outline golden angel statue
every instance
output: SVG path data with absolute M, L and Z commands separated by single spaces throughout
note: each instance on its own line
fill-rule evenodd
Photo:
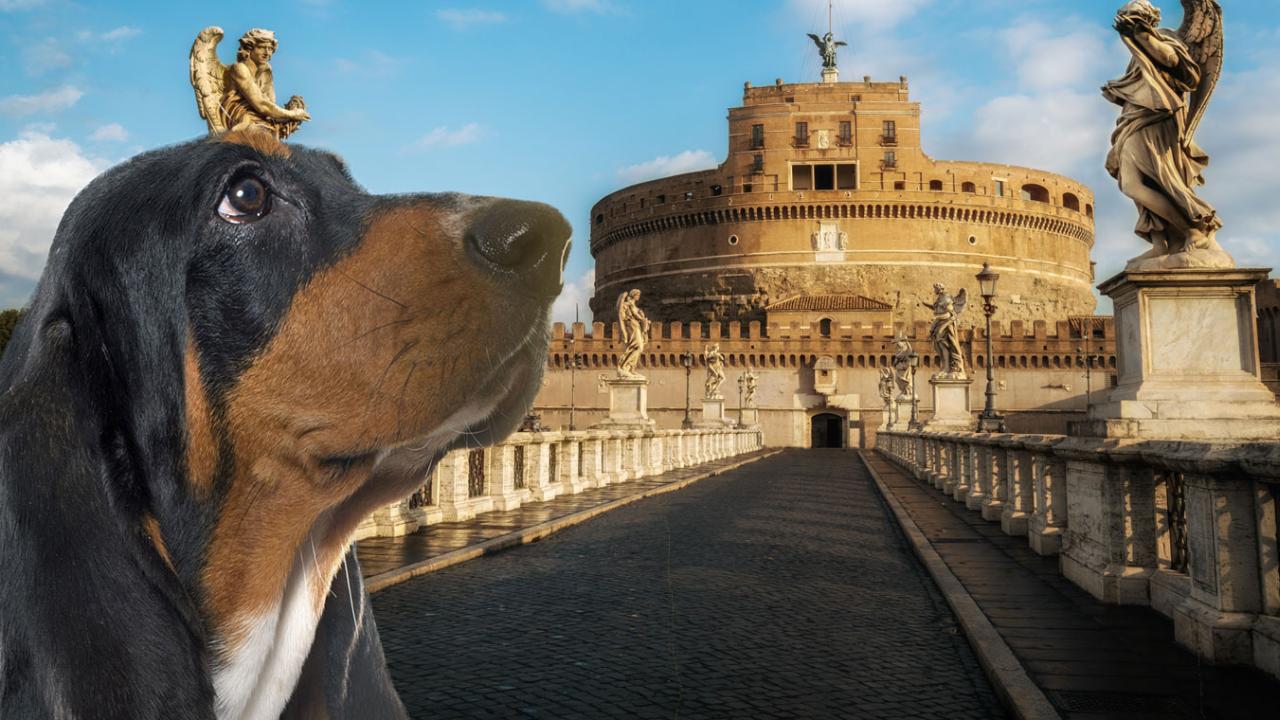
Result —
M 235 64 L 223 65 L 217 56 L 217 47 L 224 35 L 222 28 L 211 26 L 201 31 L 193 43 L 190 55 L 190 75 L 200 116 L 206 120 L 211 133 L 257 127 L 269 131 L 282 140 L 297 130 L 301 123 L 310 119 L 302 98 L 294 95 L 283 107 L 277 104 L 270 61 L 279 45 L 273 31 L 255 28 L 240 37 Z
M 1121 191 L 1136 203 L 1139 218 L 1134 231 L 1152 244 L 1151 250 L 1129 261 L 1127 270 L 1151 270 L 1190 267 L 1234 267 L 1234 260 L 1217 244 L 1215 236 L 1222 223 L 1212 206 L 1197 195 L 1194 188 L 1204 183 L 1202 172 L 1210 159 L 1193 138 L 1221 72 L 1223 56 L 1223 29 L 1221 8 L 1216 0 L 1181 0 L 1185 15 L 1178 31 L 1160 28 L 1160 10 L 1146 0 L 1132 0 L 1119 9 L 1114 24 L 1132 57 L 1125 75 L 1101 88 L 1106 99 L 1122 107 L 1106 161 L 1106 170 L 1117 180 Z
M 637 288 L 620 294 L 617 303 L 617 315 L 621 338 L 624 348 L 617 372 L 618 377 L 624 379 L 644 379 L 635 369 L 646 345 L 651 324 L 642 310 L 637 306 L 641 293 Z

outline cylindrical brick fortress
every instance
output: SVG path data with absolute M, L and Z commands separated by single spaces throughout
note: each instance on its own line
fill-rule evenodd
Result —
M 597 321 L 613 322 L 617 295 L 625 289 L 641 288 L 643 309 L 655 320 L 761 320 L 768 305 L 800 295 L 857 295 L 892 304 L 931 298 L 935 281 L 977 295 L 975 275 L 987 260 L 1000 275 L 1001 315 L 1008 321 L 1091 315 L 1095 307 L 1090 251 L 1094 241 L 1093 196 L 1087 187 L 1066 177 L 1032 169 L 990 163 L 935 161 L 921 151 L 919 103 L 909 102 L 906 79 L 896 83 L 853 82 L 784 84 L 744 89 L 743 107 L 730 109 L 728 158 L 718 168 L 637 184 L 604 196 L 591 210 L 591 250 L 596 262 L 596 292 L 591 305 Z

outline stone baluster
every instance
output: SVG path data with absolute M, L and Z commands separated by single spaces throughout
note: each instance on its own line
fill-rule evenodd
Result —
M 1007 502 L 1000 520 L 1003 532 L 1012 536 L 1024 536 L 1028 534 L 1029 520 L 1034 509 L 1035 484 L 1031 456 L 1021 439 L 1011 437 L 1001 443 L 1005 451 L 1006 460 L 1007 492 Z
M 955 449 L 956 478 L 951 490 L 951 497 L 958 502 L 964 502 L 969 495 L 972 479 L 973 464 L 972 457 L 972 446 L 961 439 L 962 433 L 953 433 L 954 440 L 953 445 Z
M 487 452 L 488 466 L 486 470 L 486 489 L 493 502 L 493 508 L 500 510 L 509 510 L 518 508 L 521 504 L 522 492 L 515 487 L 515 444 L 509 442 L 491 447 Z M 522 438 L 518 444 L 525 445 Z M 524 432 L 517 435 L 526 435 Z
M 970 434 L 967 440 L 970 448 L 969 460 L 971 465 L 970 478 L 970 488 L 964 500 L 967 509 L 979 511 L 988 498 L 991 479 L 990 447 L 981 443 L 974 434 Z
M 1028 538 L 1031 549 L 1038 554 L 1046 556 L 1058 555 L 1061 551 L 1066 525 L 1066 463 L 1054 453 L 1053 449 L 1063 438 L 1046 438 L 1026 442 L 1026 446 L 1031 451 L 1032 475 L 1034 486 L 1034 509 L 1028 524 Z
M 984 437 L 987 461 L 986 466 L 989 480 L 986 488 L 988 495 L 981 506 L 981 514 L 984 520 L 1000 522 L 1008 497 L 1008 468 L 1006 460 L 1006 450 L 999 444 L 1006 436 L 1000 435 Z
M 469 496 L 468 473 L 468 449 L 459 449 L 448 452 L 437 464 L 437 473 L 439 501 L 443 519 L 447 521 L 467 520 L 475 516 L 477 502 Z

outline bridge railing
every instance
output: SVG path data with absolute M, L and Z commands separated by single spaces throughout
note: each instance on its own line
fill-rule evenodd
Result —
M 519 432 L 491 447 L 453 450 L 441 459 L 409 498 L 374 511 L 357 529 L 356 540 L 374 536 L 398 536 L 416 531 L 423 526 L 444 521 L 465 520 L 489 511 L 515 509 L 527 502 L 548 500 L 590 489 L 634 480 L 747 453 L 763 448 L 761 430 L 728 428 L 679 430 L 593 430 L 566 432 Z
M 1077 437 L 1009 434 L 881 432 L 877 440 L 880 451 L 900 467 L 1015 536 L 1025 536 L 1035 553 L 1058 556 L 1061 573 L 1104 602 L 1149 606 L 1173 620 L 1177 640 L 1210 661 L 1254 665 L 1280 678 L 1280 526 L 1280 440 L 1263 442 L 1124 441 Z

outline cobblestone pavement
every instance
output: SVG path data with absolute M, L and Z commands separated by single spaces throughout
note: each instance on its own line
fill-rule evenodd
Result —
M 794 449 L 672 493 L 625 507 L 531 545 L 420 577 L 376 594 L 373 603 L 396 686 L 414 718 L 1003 718 L 1003 713 L 948 609 L 900 535 L 855 453 Z

